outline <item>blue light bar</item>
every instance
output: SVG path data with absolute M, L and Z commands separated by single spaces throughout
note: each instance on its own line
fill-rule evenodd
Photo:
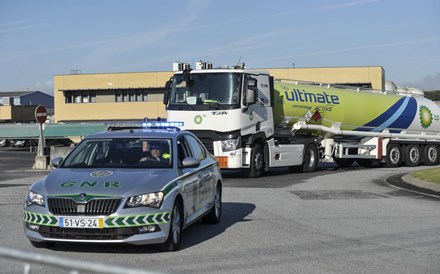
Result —
M 147 121 L 149 122 L 144 122 L 142 123 L 142 127 L 143 129 L 162 128 L 176 128 L 183 127 L 184 123 L 185 122 L 174 122 L 156 121 Z

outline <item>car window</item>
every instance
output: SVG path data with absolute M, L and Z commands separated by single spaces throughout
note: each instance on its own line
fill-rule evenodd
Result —
M 198 140 L 192 136 L 190 135 L 186 135 L 185 138 L 191 150 L 192 156 L 197 159 L 202 160 L 206 158 L 206 154 L 205 150 Z
M 130 168 L 166 168 L 172 166 L 172 160 L 171 139 L 137 138 L 116 138 L 112 139 L 87 139 L 80 143 L 65 160 L 61 167 L 77 168 L 86 167 L 107 167 Z
M 179 165 L 182 165 L 182 162 L 184 158 L 188 157 L 192 157 L 192 155 L 188 144 L 183 136 L 182 136 L 177 140 L 177 144 Z

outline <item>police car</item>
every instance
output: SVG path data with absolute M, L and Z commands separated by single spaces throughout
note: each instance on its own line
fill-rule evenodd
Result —
M 26 236 L 34 247 L 51 247 L 57 242 L 108 243 L 125 243 L 138 245 L 149 244 L 158 244 L 164 251 L 172 251 L 178 249 L 183 229 L 199 219 L 209 224 L 215 224 L 220 221 L 222 210 L 221 198 L 222 190 L 222 179 L 219 166 L 215 159 L 192 133 L 172 127 L 162 121 L 159 126 L 150 124 L 148 129 L 138 129 L 101 132 L 89 136 L 79 143 L 65 159 L 59 158 L 52 159 L 52 165 L 57 168 L 47 176 L 31 186 L 25 199 L 24 212 L 24 228 Z

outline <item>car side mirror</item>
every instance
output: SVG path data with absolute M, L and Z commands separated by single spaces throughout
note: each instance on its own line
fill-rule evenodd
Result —
M 187 157 L 182 160 L 182 167 L 187 168 L 193 167 L 197 167 L 199 166 L 201 162 L 200 160 L 193 157 Z
M 61 162 L 63 161 L 63 157 L 57 157 L 51 160 L 51 165 L 56 168 L 60 166 Z

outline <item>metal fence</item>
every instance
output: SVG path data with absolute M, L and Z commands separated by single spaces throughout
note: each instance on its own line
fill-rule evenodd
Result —
M 21 250 L 8 247 L 0 247 L 0 257 L 7 258 L 23 262 L 23 273 L 30 274 L 32 270 L 32 264 L 36 264 L 50 266 L 64 269 L 71 274 L 78 274 L 82 272 L 93 273 L 123 274 L 158 274 L 158 272 L 152 272 L 139 269 L 129 268 L 121 266 L 104 263 L 86 262 L 83 260 L 76 260 L 63 257 L 26 251 Z

